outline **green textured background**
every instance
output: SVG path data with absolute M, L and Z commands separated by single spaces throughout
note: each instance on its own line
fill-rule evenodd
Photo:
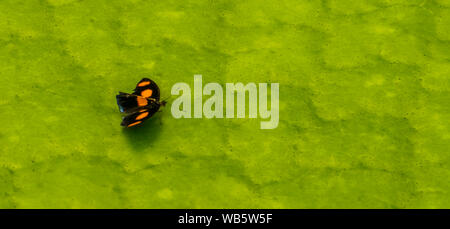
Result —
M 30 0 L 26 1 L 0 0 L 0 207 L 5 208 L 450 208 L 450 122 L 450 0 L 401 0 L 245 1 L 190 1 Z M 141 127 L 124 131 L 119 125 L 121 118 L 115 100 L 117 91 L 130 91 L 143 76 L 151 77 L 160 85 L 163 97 L 169 96 L 172 85 L 178 82 L 192 83 L 194 74 L 203 74 L 203 82 L 280 82 L 280 124 L 276 130 L 259 130 L 259 120 L 239 119 L 174 119 L 167 108 Z

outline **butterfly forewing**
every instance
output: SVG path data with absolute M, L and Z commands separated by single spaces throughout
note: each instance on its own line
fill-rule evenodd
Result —
M 145 98 L 154 99 L 155 101 L 159 101 L 160 97 L 160 91 L 158 87 L 155 82 L 150 79 L 146 78 L 143 78 L 137 85 L 135 89 L 133 94 L 141 96 Z
M 147 107 L 139 109 L 139 110 L 124 117 L 121 124 L 123 126 L 130 127 L 134 126 L 139 125 L 144 121 L 154 115 L 159 109 L 160 104 L 155 104 L 151 103 Z

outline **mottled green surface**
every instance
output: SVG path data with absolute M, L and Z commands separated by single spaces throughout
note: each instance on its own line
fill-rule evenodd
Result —
M 243 1 L 158 1 L 0 0 L 0 207 L 5 208 L 450 208 L 450 122 L 450 1 L 405 0 Z M 130 91 L 143 76 L 151 77 L 160 85 L 163 97 L 167 97 L 173 84 L 184 81 L 192 84 L 193 74 L 203 74 L 203 82 L 280 82 L 280 124 L 276 130 L 259 130 L 259 120 L 239 119 L 174 119 L 167 107 L 140 129 L 124 130 L 119 126 L 121 118 L 115 100 L 117 91 Z

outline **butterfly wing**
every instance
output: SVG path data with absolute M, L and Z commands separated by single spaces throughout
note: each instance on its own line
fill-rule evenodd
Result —
M 154 115 L 159 109 L 160 105 L 155 103 L 151 103 L 153 104 L 150 104 L 144 108 L 139 109 L 139 110 L 124 117 L 121 124 L 122 126 L 129 127 L 135 126 L 140 124 L 147 119 Z
M 159 101 L 160 97 L 160 92 L 159 88 L 156 83 L 152 80 L 147 78 L 143 78 L 137 85 L 135 89 L 133 94 L 136 95 L 155 100 L 156 102 Z
M 141 96 L 137 95 L 120 92 L 119 93 L 116 97 L 117 103 L 119 107 L 120 112 L 131 113 L 135 111 L 140 108 L 147 107 L 145 106 L 149 105 L 149 101 L 145 98 Z

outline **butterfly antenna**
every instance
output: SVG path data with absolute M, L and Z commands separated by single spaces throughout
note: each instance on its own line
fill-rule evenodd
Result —
M 167 100 L 172 98 L 174 96 L 172 95 L 170 96 L 163 98 L 165 99 L 160 100 L 160 104 L 163 106 L 165 106 L 167 104 Z

